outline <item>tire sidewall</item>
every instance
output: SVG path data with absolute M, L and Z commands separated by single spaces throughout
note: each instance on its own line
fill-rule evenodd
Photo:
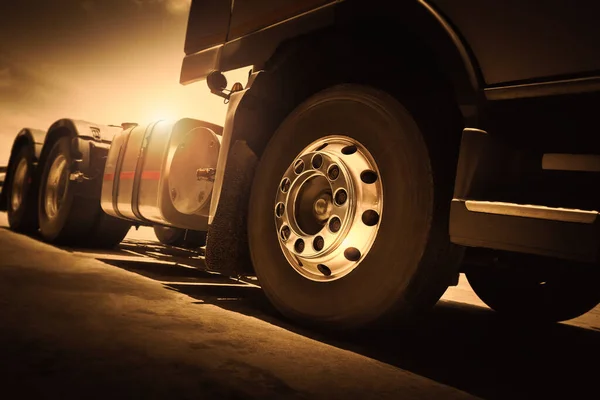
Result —
M 46 213 L 44 205 L 48 175 L 52 164 L 57 157 L 61 154 L 66 157 L 68 172 L 69 174 L 73 160 L 70 150 L 70 142 L 68 137 L 62 137 L 54 143 L 44 164 L 43 171 L 41 175 L 38 207 L 38 211 L 40 231 L 43 237 L 47 240 L 52 241 L 56 239 L 60 236 L 67 221 L 73 204 L 74 198 L 73 190 L 71 190 L 71 181 L 67 179 L 67 186 L 64 200 L 59 209 L 57 217 L 53 219 L 49 219 Z
M 153 228 L 155 235 L 160 243 L 167 245 L 174 246 L 178 245 L 183 244 L 185 233 L 184 229 L 170 227 L 158 226 L 154 226 Z
M 21 230 L 29 228 L 29 225 L 35 225 L 35 217 L 32 215 L 28 215 L 28 213 L 35 213 L 35 199 L 32 195 L 33 185 L 32 185 L 34 165 L 33 162 L 34 158 L 33 151 L 30 146 L 23 146 L 18 150 L 11 169 L 11 175 L 8 180 L 9 183 L 7 193 L 7 215 L 10 227 L 16 230 Z M 20 206 L 16 209 L 12 209 L 12 197 L 14 181 L 14 175 L 19 164 L 24 157 L 27 162 L 27 173 L 23 188 L 23 197 Z
M 269 299 L 281 312 L 295 319 L 309 323 L 332 324 L 361 324 L 377 319 L 405 302 L 405 294 L 414 278 L 427 245 L 433 211 L 434 196 L 432 175 L 428 152 L 418 126 L 407 110 L 395 99 L 381 91 L 364 86 L 354 85 L 341 85 L 320 92 L 299 106 L 282 124 L 270 141 L 257 168 L 251 194 L 248 231 L 252 258 L 259 281 Z M 371 249 L 355 270 L 345 277 L 327 283 L 311 281 L 303 277 L 289 265 L 280 248 L 273 215 L 276 192 L 284 172 L 302 150 L 317 139 L 332 134 L 349 136 L 362 144 L 377 162 L 383 187 L 383 208 L 378 236 Z

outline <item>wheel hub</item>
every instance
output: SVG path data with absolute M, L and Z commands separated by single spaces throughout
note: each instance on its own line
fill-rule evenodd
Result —
M 67 160 L 65 156 L 60 154 L 53 162 L 50 168 L 46 182 L 44 205 L 44 209 L 47 217 L 51 220 L 57 217 L 60 208 L 64 200 L 68 183 L 68 177 L 69 173 L 67 164 Z
M 28 164 L 26 159 L 22 158 L 19 162 L 16 168 L 13 178 L 11 194 L 11 206 L 12 210 L 17 210 L 21 205 L 23 201 L 24 197 L 25 188 L 27 183 L 26 181 L 28 173 Z
M 275 198 L 275 222 L 281 248 L 290 265 L 305 278 L 317 281 L 329 281 L 341 278 L 351 272 L 369 252 L 376 238 L 383 207 L 383 190 L 378 168 L 373 158 L 365 147 L 352 138 L 337 135 L 325 137 L 314 142 L 299 154 L 284 173 Z

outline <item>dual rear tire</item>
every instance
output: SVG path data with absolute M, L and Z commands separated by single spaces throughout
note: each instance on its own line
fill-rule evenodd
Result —
M 81 184 L 70 180 L 71 167 L 73 163 L 70 147 L 70 137 L 61 137 L 54 144 L 49 153 L 41 174 L 38 206 L 39 226 L 41 235 L 49 242 L 57 244 L 102 248 L 112 248 L 122 241 L 131 227 L 130 223 L 110 216 L 104 213 L 100 207 L 99 196 L 83 196 L 77 193 L 76 185 Z
M 15 155 L 14 161 L 8 171 L 6 179 L 7 189 L 7 214 L 9 225 L 13 231 L 29 234 L 33 233 L 37 230 L 38 224 L 36 187 L 32 184 L 35 170 L 33 149 L 29 146 L 21 146 L 17 151 Z
M 131 227 L 130 223 L 112 217 L 104 213 L 100 207 L 99 196 L 94 196 L 95 192 L 85 197 L 78 194 L 75 185 L 81 184 L 70 180 L 73 158 L 70 151 L 70 138 L 65 136 L 58 139 L 52 146 L 36 180 L 34 175 L 33 150 L 30 146 L 23 146 L 17 152 L 8 177 L 8 215 L 9 225 L 13 230 L 26 233 L 34 233 L 37 229 L 46 242 L 62 245 L 101 248 L 112 248 L 122 241 Z

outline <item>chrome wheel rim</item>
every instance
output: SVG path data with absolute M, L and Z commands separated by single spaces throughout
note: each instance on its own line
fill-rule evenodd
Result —
M 11 206 L 12 210 L 16 210 L 20 208 L 24 198 L 24 193 L 26 189 L 28 172 L 28 163 L 26 158 L 22 158 L 19 162 L 16 168 L 13 178 L 11 194 Z
M 281 249 L 289 264 L 304 277 L 313 281 L 326 282 L 342 278 L 350 273 L 357 267 L 370 251 L 378 233 L 383 209 L 383 188 L 378 167 L 374 159 L 366 148 L 356 140 L 346 136 L 335 135 L 322 138 L 310 144 L 295 158 L 283 175 L 276 193 L 274 207 L 275 224 Z
M 56 218 L 65 197 L 68 183 L 68 173 L 67 160 L 65 156 L 61 154 L 54 160 L 50 168 L 46 182 L 44 206 L 46 216 L 51 220 Z

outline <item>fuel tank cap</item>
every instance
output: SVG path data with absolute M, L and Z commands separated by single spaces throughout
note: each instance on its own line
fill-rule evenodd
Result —
M 202 169 L 216 169 L 220 146 L 219 138 L 211 129 L 204 127 L 198 127 L 188 132 L 177 146 L 170 164 L 168 185 L 171 201 L 175 209 L 180 213 L 189 215 L 198 213 L 202 209 L 210 202 L 212 191 L 213 181 L 197 178 L 197 170 Z

